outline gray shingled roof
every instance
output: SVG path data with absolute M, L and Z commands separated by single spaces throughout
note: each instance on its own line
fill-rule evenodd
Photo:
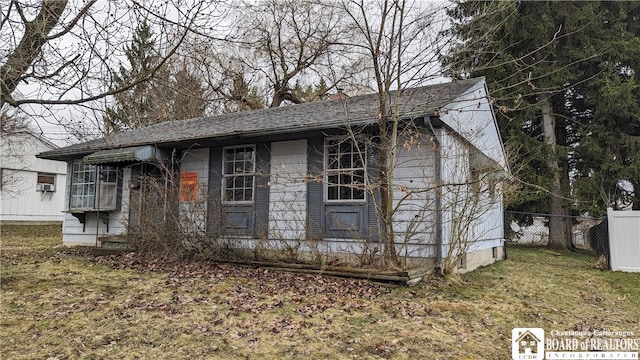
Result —
M 330 100 L 252 111 L 232 113 L 216 116 L 170 121 L 112 135 L 102 138 L 41 153 L 37 157 L 49 159 L 63 159 L 90 154 L 95 151 L 145 145 L 158 145 L 204 139 L 222 139 L 232 137 L 247 137 L 299 132 L 342 127 L 348 124 L 361 124 L 374 123 L 377 119 L 379 100 L 377 94 L 350 97 L 343 100 Z M 408 118 L 431 114 L 436 110 L 451 102 L 483 78 L 476 78 L 460 81 L 403 90 L 398 107 L 402 116 Z

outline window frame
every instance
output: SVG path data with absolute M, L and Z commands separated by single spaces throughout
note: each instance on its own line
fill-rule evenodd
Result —
M 324 172 L 323 191 L 323 199 L 325 203 L 334 204 L 357 203 L 359 204 L 367 202 L 367 194 L 366 190 L 367 180 L 367 148 L 366 144 L 360 137 L 346 136 L 334 136 L 324 138 L 323 151 L 323 168 Z M 352 178 L 358 176 L 354 173 L 361 170 L 362 176 L 362 198 L 353 198 L 354 193 L 357 189 L 349 185 L 333 184 L 329 184 L 329 177 L 335 174 L 351 176 Z M 351 159 L 351 167 L 347 168 L 340 165 L 340 158 L 346 154 L 358 156 L 359 160 L 362 161 L 361 167 L 352 167 L 355 161 L 353 157 Z M 335 187 L 339 196 L 341 187 L 346 187 L 350 189 L 351 197 L 347 198 L 329 199 L 330 187 Z M 330 169 L 330 157 L 329 149 L 334 146 L 338 146 L 338 151 L 335 155 L 337 159 L 338 165 L 336 169 Z M 340 147 L 345 141 L 350 141 L 351 151 L 347 153 L 342 153 Z M 335 141 L 335 145 L 329 143 Z M 353 145 L 360 144 L 356 146 Z
M 55 192 L 57 188 L 56 187 L 56 178 L 57 178 L 56 174 L 52 173 L 42 172 L 37 172 L 36 187 L 36 191 L 47 192 Z M 54 188 L 52 189 L 46 190 L 44 189 L 44 185 L 49 185 Z M 46 179 L 48 181 L 42 181 Z
M 118 201 L 118 194 L 120 190 L 119 182 L 121 177 L 121 172 L 118 167 L 84 163 L 81 159 L 76 159 L 72 161 L 71 173 L 71 177 L 69 185 L 69 210 L 102 211 L 114 211 L 119 209 Z M 98 206 L 104 194 L 98 193 L 100 188 L 105 188 L 111 186 L 115 187 L 113 194 L 115 205 L 113 209 L 99 209 Z M 80 189 L 79 193 L 75 193 L 75 189 Z M 78 202 L 73 201 L 78 198 L 82 199 Z
M 256 190 L 256 144 L 247 144 L 245 145 L 228 146 L 222 148 L 222 171 L 221 198 L 223 204 L 252 204 L 255 202 Z M 228 151 L 234 151 L 238 149 L 251 149 L 251 159 L 247 160 L 252 164 L 250 172 L 242 173 L 235 173 L 236 167 L 233 167 L 233 173 L 226 173 L 228 161 L 227 156 Z M 229 179 L 235 178 L 233 177 L 251 177 L 251 199 L 246 201 L 244 193 L 243 196 L 243 200 L 228 200 L 226 195 L 228 190 L 235 191 L 242 189 L 243 193 L 248 187 L 238 187 L 228 188 Z M 234 157 L 233 162 L 235 163 L 239 160 L 246 164 L 247 159 L 236 159 Z
M 70 184 L 69 201 L 69 210 L 84 209 L 95 209 L 95 203 L 97 179 L 97 165 L 89 164 L 84 163 L 81 159 L 75 159 L 72 163 Z M 85 199 L 91 199 L 86 202 Z M 78 192 L 74 191 L 79 188 Z M 92 188 L 91 195 L 90 192 Z

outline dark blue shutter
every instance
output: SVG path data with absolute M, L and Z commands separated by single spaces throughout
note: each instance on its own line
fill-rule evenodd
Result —
M 255 227 L 253 236 L 256 238 L 266 238 L 268 233 L 269 205 L 269 185 L 268 185 L 270 174 L 270 143 L 258 143 L 256 146 L 256 173 L 254 194 L 255 218 Z
M 366 150 L 368 151 L 368 157 L 366 165 L 369 177 L 368 180 L 368 185 L 372 185 L 373 191 L 372 193 L 367 193 L 366 200 L 367 198 L 368 228 L 367 234 L 369 239 L 373 241 L 379 241 L 380 236 L 383 224 L 379 220 L 378 213 L 375 207 L 375 203 L 380 204 L 380 194 L 379 187 L 374 185 L 379 183 L 379 150 L 375 144 Z
M 222 147 L 211 147 L 209 157 L 208 199 L 207 232 L 221 234 L 222 216 L 221 190 L 222 176 Z
M 313 138 L 308 140 L 307 155 L 308 170 L 307 195 L 307 206 L 308 212 L 307 221 L 308 237 L 312 239 L 319 239 L 323 238 L 323 218 L 324 206 L 323 199 L 323 184 L 322 182 L 324 169 L 323 162 L 323 152 L 324 138 Z

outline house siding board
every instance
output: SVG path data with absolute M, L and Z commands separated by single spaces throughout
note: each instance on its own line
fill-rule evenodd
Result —
M 486 185 L 481 183 L 481 190 L 478 195 L 468 186 L 458 184 L 464 184 L 471 180 L 470 175 L 469 158 L 470 150 L 469 145 L 456 134 L 441 128 L 439 137 L 441 142 L 442 156 L 442 168 L 443 192 L 442 199 L 443 253 L 446 255 L 454 236 L 458 236 L 455 232 L 454 225 L 456 220 L 460 220 L 458 213 L 465 212 L 470 219 L 468 224 L 470 229 L 466 236 L 468 244 L 467 252 L 471 253 L 502 246 L 504 241 L 503 213 L 502 196 L 498 192 L 495 197 L 489 196 Z M 463 210 L 464 206 L 473 210 Z M 475 200 L 473 200 L 475 196 L 480 196 Z M 471 201 L 478 201 L 476 205 Z
M 501 195 L 497 195 L 499 198 L 492 199 L 488 197 L 485 199 L 484 210 L 478 214 L 478 218 L 474 220 L 472 224 L 473 240 L 469 247 L 469 252 L 473 252 L 483 250 L 494 247 L 499 247 L 503 245 L 504 239 L 504 225 L 503 216 L 504 210 L 502 204 Z
M 372 242 L 379 242 L 384 228 L 382 221 L 376 208 L 376 204 L 380 204 L 381 200 L 381 196 L 379 188 L 373 187 L 373 191 L 366 194 L 368 200 L 367 204 L 368 240 Z M 380 154 L 379 150 L 376 146 L 372 146 L 368 153 L 367 169 L 369 185 L 371 185 L 379 180 L 379 164 Z
M 440 119 L 446 124 L 472 144 L 487 156 L 497 162 L 501 167 L 506 168 L 507 164 L 503 145 L 499 130 L 495 121 L 492 107 L 490 104 L 485 82 L 481 81 L 476 83 L 459 96 L 453 101 L 440 108 Z
M 59 222 L 63 221 L 64 199 L 64 190 L 66 186 L 66 163 L 61 161 L 55 161 L 36 158 L 36 154 L 45 151 L 55 149 L 54 145 L 36 135 L 28 132 L 4 135 L 0 144 L 0 166 L 4 183 L 4 187 L 0 191 L 0 220 L 4 222 Z M 36 189 L 38 181 L 38 173 L 52 174 L 55 178 L 54 183 L 55 191 L 44 193 Z
M 404 147 L 399 150 L 397 161 L 397 165 L 394 170 L 394 190 L 393 194 L 394 206 L 398 208 L 394 216 L 394 228 L 396 235 L 395 241 L 398 247 L 406 255 L 420 253 L 432 253 L 430 247 L 435 244 L 435 190 L 432 190 L 435 183 L 434 154 L 429 134 L 425 133 L 418 137 L 411 147 Z
M 277 142 L 271 144 L 271 156 L 269 200 L 269 239 L 287 239 L 295 241 L 306 239 L 307 205 L 306 201 L 307 149 L 307 140 L 296 140 L 295 141 Z

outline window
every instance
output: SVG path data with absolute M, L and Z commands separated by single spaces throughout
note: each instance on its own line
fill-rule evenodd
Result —
M 37 176 L 37 181 L 36 190 L 39 191 L 46 192 L 55 191 L 55 174 L 42 173 L 38 173 Z
M 111 166 L 98 166 L 84 163 L 78 159 L 73 162 L 70 197 L 70 209 L 78 209 L 115 210 L 117 198 L 118 168 Z
M 116 210 L 117 205 L 118 174 L 119 174 L 118 168 L 111 166 L 100 166 L 99 171 L 100 176 L 99 179 L 99 188 L 97 209 L 102 210 Z
M 325 187 L 326 200 L 331 201 L 360 201 L 365 199 L 364 184 L 365 186 L 364 173 L 365 166 L 364 159 L 366 159 L 365 147 L 351 138 L 342 138 L 338 139 L 325 139 L 325 172 L 326 176 Z
M 93 208 L 95 201 L 96 166 L 82 163 L 80 160 L 75 160 L 73 164 L 71 188 L 70 205 L 70 209 L 85 208 Z
M 223 200 L 226 202 L 252 202 L 254 198 L 255 170 L 255 146 L 245 146 L 241 147 L 232 147 L 224 149 L 223 160 Z

